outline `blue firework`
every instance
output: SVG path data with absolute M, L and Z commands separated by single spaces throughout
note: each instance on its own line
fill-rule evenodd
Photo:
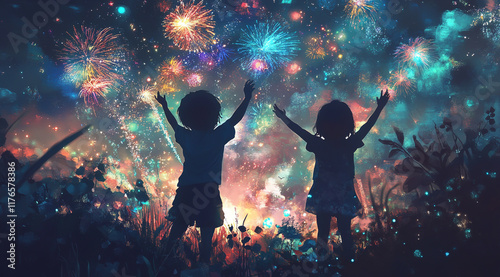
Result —
M 260 23 L 255 25 L 249 26 L 244 30 L 240 40 L 235 44 L 240 46 L 237 51 L 244 55 L 240 59 L 244 69 L 249 71 L 256 75 L 264 73 L 269 73 L 291 61 L 299 49 L 299 42 L 294 33 L 287 32 L 279 23 Z
M 226 46 L 225 44 L 217 43 L 212 46 L 212 52 L 215 59 L 220 63 L 221 63 L 227 59 L 228 59 L 229 55 L 233 54 L 233 51 Z

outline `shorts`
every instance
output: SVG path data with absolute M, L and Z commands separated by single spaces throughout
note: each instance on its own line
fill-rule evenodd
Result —
M 197 184 L 179 187 L 176 191 L 176 195 L 171 207 L 168 212 L 167 219 L 175 223 L 181 224 L 185 224 L 189 226 L 195 225 L 195 221 L 197 227 L 212 227 L 214 228 L 222 226 L 224 221 L 224 214 L 222 208 L 222 201 L 220 196 L 219 185 L 215 183 L 203 183 L 201 184 Z

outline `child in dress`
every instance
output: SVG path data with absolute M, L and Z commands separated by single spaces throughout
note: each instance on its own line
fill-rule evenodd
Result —
M 331 216 L 337 217 L 338 228 L 342 238 L 342 259 L 349 260 L 354 259 L 354 244 L 351 232 L 351 219 L 355 217 L 360 207 L 360 203 L 356 195 L 353 184 L 354 178 L 354 160 L 353 155 L 356 150 L 364 145 L 362 141 L 374 125 L 382 110 L 389 100 L 389 93 L 381 91 L 380 99 L 377 98 L 377 108 L 367 122 L 360 128 L 358 132 L 354 132 L 354 121 L 352 113 L 348 105 L 343 102 L 336 100 L 324 105 L 319 111 L 315 126 L 316 134 L 314 135 L 305 130 L 288 118 L 285 111 L 274 105 L 274 113 L 294 132 L 307 142 L 306 149 L 314 153 L 316 162 L 313 174 L 313 184 L 308 195 L 306 203 L 306 211 L 316 215 L 318 228 L 317 241 L 318 245 L 327 245 L 330 229 Z
M 220 118 L 221 105 L 218 99 L 207 91 L 202 90 L 191 92 L 182 99 L 177 112 L 184 127 L 180 126 L 174 116 L 169 110 L 165 96 L 160 96 L 159 91 L 155 98 L 162 106 L 168 121 L 174 130 L 176 140 L 182 148 L 184 158 L 183 171 L 179 179 L 175 198 L 166 218 L 173 222 L 166 246 L 167 254 L 171 251 L 174 245 L 182 236 L 188 227 L 196 222 L 196 226 L 201 228 L 200 263 L 205 266 L 210 263 L 211 248 L 212 238 L 215 228 L 222 226 L 224 218 L 219 190 L 221 182 L 221 177 L 223 154 L 225 144 L 235 137 L 235 126 L 243 117 L 251 99 L 254 88 L 254 82 L 249 80 L 245 84 L 244 90 L 245 98 L 230 118 L 216 128 Z

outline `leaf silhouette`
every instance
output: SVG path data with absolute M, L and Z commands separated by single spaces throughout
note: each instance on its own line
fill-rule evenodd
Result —
M 48 160 L 63 148 L 85 133 L 89 129 L 91 125 L 87 125 L 78 131 L 68 136 L 59 142 L 55 144 L 40 158 L 24 172 L 19 180 L 18 184 L 21 185 L 30 178 L 31 178 L 36 171 L 42 167 L 44 163 Z
M 432 183 L 433 179 L 430 177 L 424 174 L 410 174 L 406 180 L 403 185 L 403 188 L 405 192 L 410 192 L 414 190 L 419 187 L 423 187 L 428 186 Z
M 256 234 L 260 234 L 263 230 L 261 227 L 257 226 L 254 231 Z
M 392 149 L 389 153 L 388 157 L 390 158 L 394 156 L 399 152 L 401 151 L 398 149 Z
M 106 180 L 103 175 L 101 171 L 96 171 L 95 173 L 95 177 L 98 181 L 103 182 Z
M 379 139 L 379 141 L 383 144 L 395 147 L 396 148 L 400 147 L 402 146 L 397 143 L 393 141 L 389 140 Z
M 401 145 L 405 144 L 404 143 L 404 136 L 403 132 L 398 128 L 399 127 L 393 126 L 393 128 L 396 134 L 397 138 Z
M 240 232 L 246 232 L 246 230 L 247 230 L 245 226 L 239 226 L 238 228 Z
M 76 175 L 83 176 L 85 173 L 85 168 L 84 166 L 80 166 L 75 172 Z
M 255 253 L 256 253 L 260 252 L 262 247 L 261 246 L 260 244 L 256 243 L 252 246 L 252 249 L 251 250 Z
M 250 241 L 250 237 L 246 237 L 242 239 L 242 243 L 245 244 L 249 242 Z

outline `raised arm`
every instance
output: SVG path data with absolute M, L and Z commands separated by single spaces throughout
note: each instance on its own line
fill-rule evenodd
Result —
M 233 115 L 226 121 L 230 124 L 234 126 L 241 121 L 247 109 L 252 96 L 252 92 L 254 91 L 255 87 L 255 82 L 251 80 L 247 80 L 245 84 L 244 91 L 245 97 L 241 104 L 239 106 L 235 111 Z
M 315 136 L 310 133 L 304 129 L 287 117 L 286 112 L 283 108 L 283 110 L 279 108 L 276 104 L 274 104 L 273 109 L 273 111 L 276 115 L 279 118 L 295 133 L 305 141 L 308 142 L 312 139 L 314 139 Z
M 378 105 L 376 109 L 365 124 L 360 128 L 358 132 L 356 132 L 356 136 L 361 140 L 367 135 L 376 122 L 381 112 L 387 103 L 390 97 L 387 89 L 385 93 L 384 93 L 382 89 L 380 96 L 380 98 L 377 98 L 377 105 Z
M 169 109 L 168 106 L 165 96 L 162 97 L 158 91 L 157 96 L 156 95 L 155 98 L 162 106 L 167 120 L 174 130 L 176 130 L 176 129 L 179 125 L 176 119 Z

